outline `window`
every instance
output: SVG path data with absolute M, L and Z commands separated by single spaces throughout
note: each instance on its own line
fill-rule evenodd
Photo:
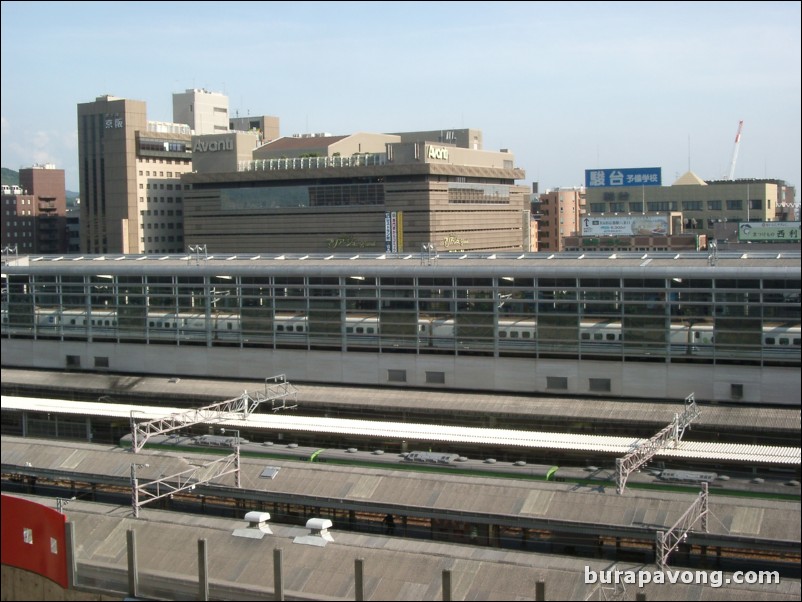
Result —
M 109 368 L 109 357 L 104 357 L 96 356 L 94 359 L 94 368 Z
M 611 392 L 611 384 L 610 379 L 602 378 L 589 378 L 589 390 L 592 392 Z
M 707 207 L 709 211 L 720 211 L 722 208 L 722 201 L 720 200 L 709 200 L 707 203 Z
M 742 210 L 743 205 L 743 201 L 741 200 L 727 200 L 726 202 L 726 206 L 727 210 Z
M 426 384 L 445 384 L 445 373 L 437 371 L 426 371 Z
M 731 384 L 731 399 L 739 400 L 743 398 L 743 384 Z
M 81 364 L 81 360 L 80 356 L 76 355 L 66 355 L 66 366 L 68 369 L 73 368 L 80 368 Z
M 552 390 L 568 390 L 568 377 L 555 377 L 547 376 L 547 381 L 546 388 Z
M 406 370 L 388 369 L 388 382 L 407 382 Z

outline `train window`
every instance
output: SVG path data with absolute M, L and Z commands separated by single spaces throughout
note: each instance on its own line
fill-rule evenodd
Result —
M 227 330 L 231 330 L 233 329 L 233 325 L 229 322 L 226 326 L 227 326 Z
M 522 338 L 531 338 L 532 334 L 529 331 L 525 331 L 520 334 L 522 334 Z
M 766 337 L 765 339 L 765 343 L 763 344 L 770 345 L 775 345 L 776 343 L 774 337 Z
M 593 337 L 595 341 L 596 340 L 603 340 L 603 334 L 601 333 L 594 333 Z
M 364 329 L 361 327 L 357 327 L 356 329 L 356 333 L 358 334 L 362 334 L 364 333 Z
M 499 334 L 499 338 L 505 338 L 507 337 L 507 333 L 503 331 L 500 331 Z
M 611 341 L 615 341 L 616 339 L 616 335 L 612 333 L 608 333 L 606 336 L 606 340 Z
M 586 332 L 582 332 L 584 333 L 581 333 L 581 339 L 584 340 L 590 340 L 590 334 Z
M 376 333 L 373 327 L 369 327 L 367 330 L 367 333 L 372 334 Z
M 346 326 L 346 334 L 353 334 L 353 327 Z
M 74 325 L 76 324 L 76 320 L 75 319 L 71 319 L 70 321 L 70 325 Z
M 798 338 L 795 338 L 794 341 L 794 346 L 800 346 L 802 343 L 802 339 Z
M 781 337 L 779 340 L 779 345 L 785 345 L 785 346 L 789 345 L 789 339 L 787 338 Z
M 297 325 L 295 329 L 297 333 L 298 332 L 303 332 L 304 330 L 304 329 L 302 325 Z
M 518 338 L 518 334 L 520 334 L 516 331 L 511 331 L 510 333 L 510 337 L 513 338 Z
M 279 332 L 283 332 L 284 330 L 284 326 L 280 324 L 276 325 L 276 331 Z

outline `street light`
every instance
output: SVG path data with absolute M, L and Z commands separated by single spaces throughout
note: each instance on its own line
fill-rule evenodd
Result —
M 239 447 L 240 443 L 240 431 L 235 429 L 229 429 L 230 432 L 235 433 L 234 442 L 235 442 L 235 446 Z M 221 435 L 226 433 L 226 429 L 225 428 L 221 428 L 220 433 L 221 431 Z

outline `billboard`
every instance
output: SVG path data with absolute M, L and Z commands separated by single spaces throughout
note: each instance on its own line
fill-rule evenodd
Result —
M 638 168 L 594 169 L 585 171 L 585 188 L 612 187 L 643 186 L 661 186 L 661 168 L 657 167 L 644 167 Z
M 663 236 L 669 234 L 669 216 L 649 215 L 634 216 L 586 217 L 581 220 L 582 236 L 647 235 Z
M 398 253 L 403 251 L 404 244 L 403 237 L 403 211 L 389 211 L 385 213 L 385 250 L 388 252 Z
M 738 228 L 738 241 L 772 242 L 800 242 L 800 226 L 801 222 L 749 222 L 741 223 Z

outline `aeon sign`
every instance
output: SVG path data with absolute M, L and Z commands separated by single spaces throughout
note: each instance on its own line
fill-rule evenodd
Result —
M 428 146 L 428 159 L 435 159 L 448 160 L 448 149 L 444 147 L 440 147 Z
M 229 151 L 234 151 L 233 139 L 227 139 L 225 140 L 213 140 L 211 141 L 197 140 L 193 148 L 193 152 L 206 152 Z

